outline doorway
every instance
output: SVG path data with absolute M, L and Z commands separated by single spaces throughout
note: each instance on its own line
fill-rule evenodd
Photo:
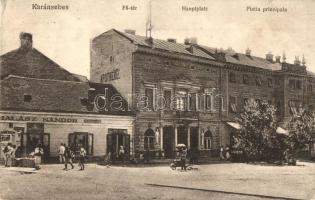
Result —
M 177 144 L 185 144 L 187 148 L 188 140 L 188 131 L 186 127 L 184 126 L 178 126 L 177 129 L 178 139 Z
M 172 158 L 174 157 L 175 143 L 175 135 L 174 128 L 171 126 L 167 126 L 163 127 L 163 146 L 165 158 Z
M 198 127 L 191 127 L 190 130 L 190 148 L 193 149 L 198 149 L 199 140 Z
M 110 152 L 111 152 L 112 158 L 110 159 L 115 160 L 119 160 L 119 152 L 120 146 L 123 146 L 125 159 L 128 158 L 129 158 L 130 148 L 130 135 L 127 134 L 127 129 L 109 129 L 107 137 L 107 153 Z

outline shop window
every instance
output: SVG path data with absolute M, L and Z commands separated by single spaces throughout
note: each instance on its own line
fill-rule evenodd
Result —
M 235 113 L 237 112 L 236 103 L 236 97 L 234 97 L 230 96 L 229 99 L 229 103 L 230 107 L 229 105 L 230 112 Z
M 154 93 L 153 88 L 145 88 L 145 107 L 150 110 L 153 110 L 154 97 Z
M 208 150 L 212 149 L 212 135 L 211 131 L 207 131 L 206 133 L 205 131 L 204 138 L 204 148 Z
M 247 84 L 248 86 L 249 82 L 249 75 L 245 74 L 243 76 L 243 84 Z
M 273 82 L 271 78 L 268 78 L 268 86 L 270 89 L 273 85 Z
M 148 129 L 144 134 L 144 149 L 152 149 L 150 150 L 154 149 L 154 145 L 155 135 L 154 131 L 152 129 Z
M 229 82 L 234 83 L 236 83 L 236 76 L 234 72 L 230 72 L 229 75 Z
M 256 86 L 261 86 L 262 84 L 262 78 L 260 76 L 256 76 Z
M 32 96 L 27 94 L 25 94 L 24 97 L 24 102 L 31 102 L 32 98 Z
M 88 156 L 89 155 L 93 155 L 93 134 L 84 132 L 74 132 L 76 133 L 71 133 L 69 134 L 69 138 L 68 143 L 71 148 L 75 149 L 75 151 L 79 151 L 80 147 L 83 147 L 86 151 Z

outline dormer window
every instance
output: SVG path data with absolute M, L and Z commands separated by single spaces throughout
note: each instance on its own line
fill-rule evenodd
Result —
M 28 94 L 24 94 L 24 102 L 31 102 L 32 98 L 32 96 Z

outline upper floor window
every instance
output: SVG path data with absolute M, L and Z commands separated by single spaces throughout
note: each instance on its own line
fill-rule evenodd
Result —
M 272 88 L 271 87 L 273 86 L 273 82 L 271 78 L 268 78 L 268 87 Z
M 261 86 L 262 84 L 262 78 L 260 76 L 256 76 L 256 84 L 257 86 Z
M 229 82 L 234 83 L 236 83 L 236 76 L 234 72 L 230 72 L 229 75 Z
M 167 109 L 171 109 L 171 102 L 172 94 L 171 90 L 164 90 L 164 102 L 165 104 L 164 108 Z
M 301 80 L 296 80 L 290 79 L 289 82 L 289 88 L 292 89 L 302 89 L 302 84 Z
M 24 102 L 31 102 L 32 98 L 32 96 L 27 94 L 25 94 L 24 97 Z
M 230 104 L 229 108 L 230 112 L 235 113 L 237 112 L 236 105 L 236 97 L 230 96 L 229 99 L 229 106 Z
M 182 110 L 182 111 L 186 109 L 187 105 L 187 92 L 183 91 L 177 91 L 176 96 L 176 107 L 178 110 Z
M 114 63 L 114 56 L 110 56 L 110 62 L 111 64 Z
M 249 75 L 245 74 L 243 76 L 243 84 L 249 84 Z
M 145 87 L 145 107 L 150 110 L 153 110 L 154 100 L 154 89 L 152 88 L 147 87 L 146 89 Z
M 302 82 L 300 80 L 296 80 L 296 89 L 302 89 Z
M 196 110 L 196 105 L 197 107 L 196 103 L 197 105 L 197 97 L 196 93 L 191 93 L 189 96 L 189 106 L 190 110 Z
M 313 90 L 312 84 L 309 84 L 308 87 L 308 91 L 310 92 L 314 91 Z

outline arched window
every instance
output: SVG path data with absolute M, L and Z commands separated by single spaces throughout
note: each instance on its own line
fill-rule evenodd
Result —
M 154 131 L 151 129 L 147 129 L 145 133 L 144 134 L 144 149 L 154 149 L 154 145 L 155 135 Z
M 205 132 L 204 137 L 204 148 L 207 149 L 212 149 L 212 135 L 211 131 L 207 130 L 209 131 Z

